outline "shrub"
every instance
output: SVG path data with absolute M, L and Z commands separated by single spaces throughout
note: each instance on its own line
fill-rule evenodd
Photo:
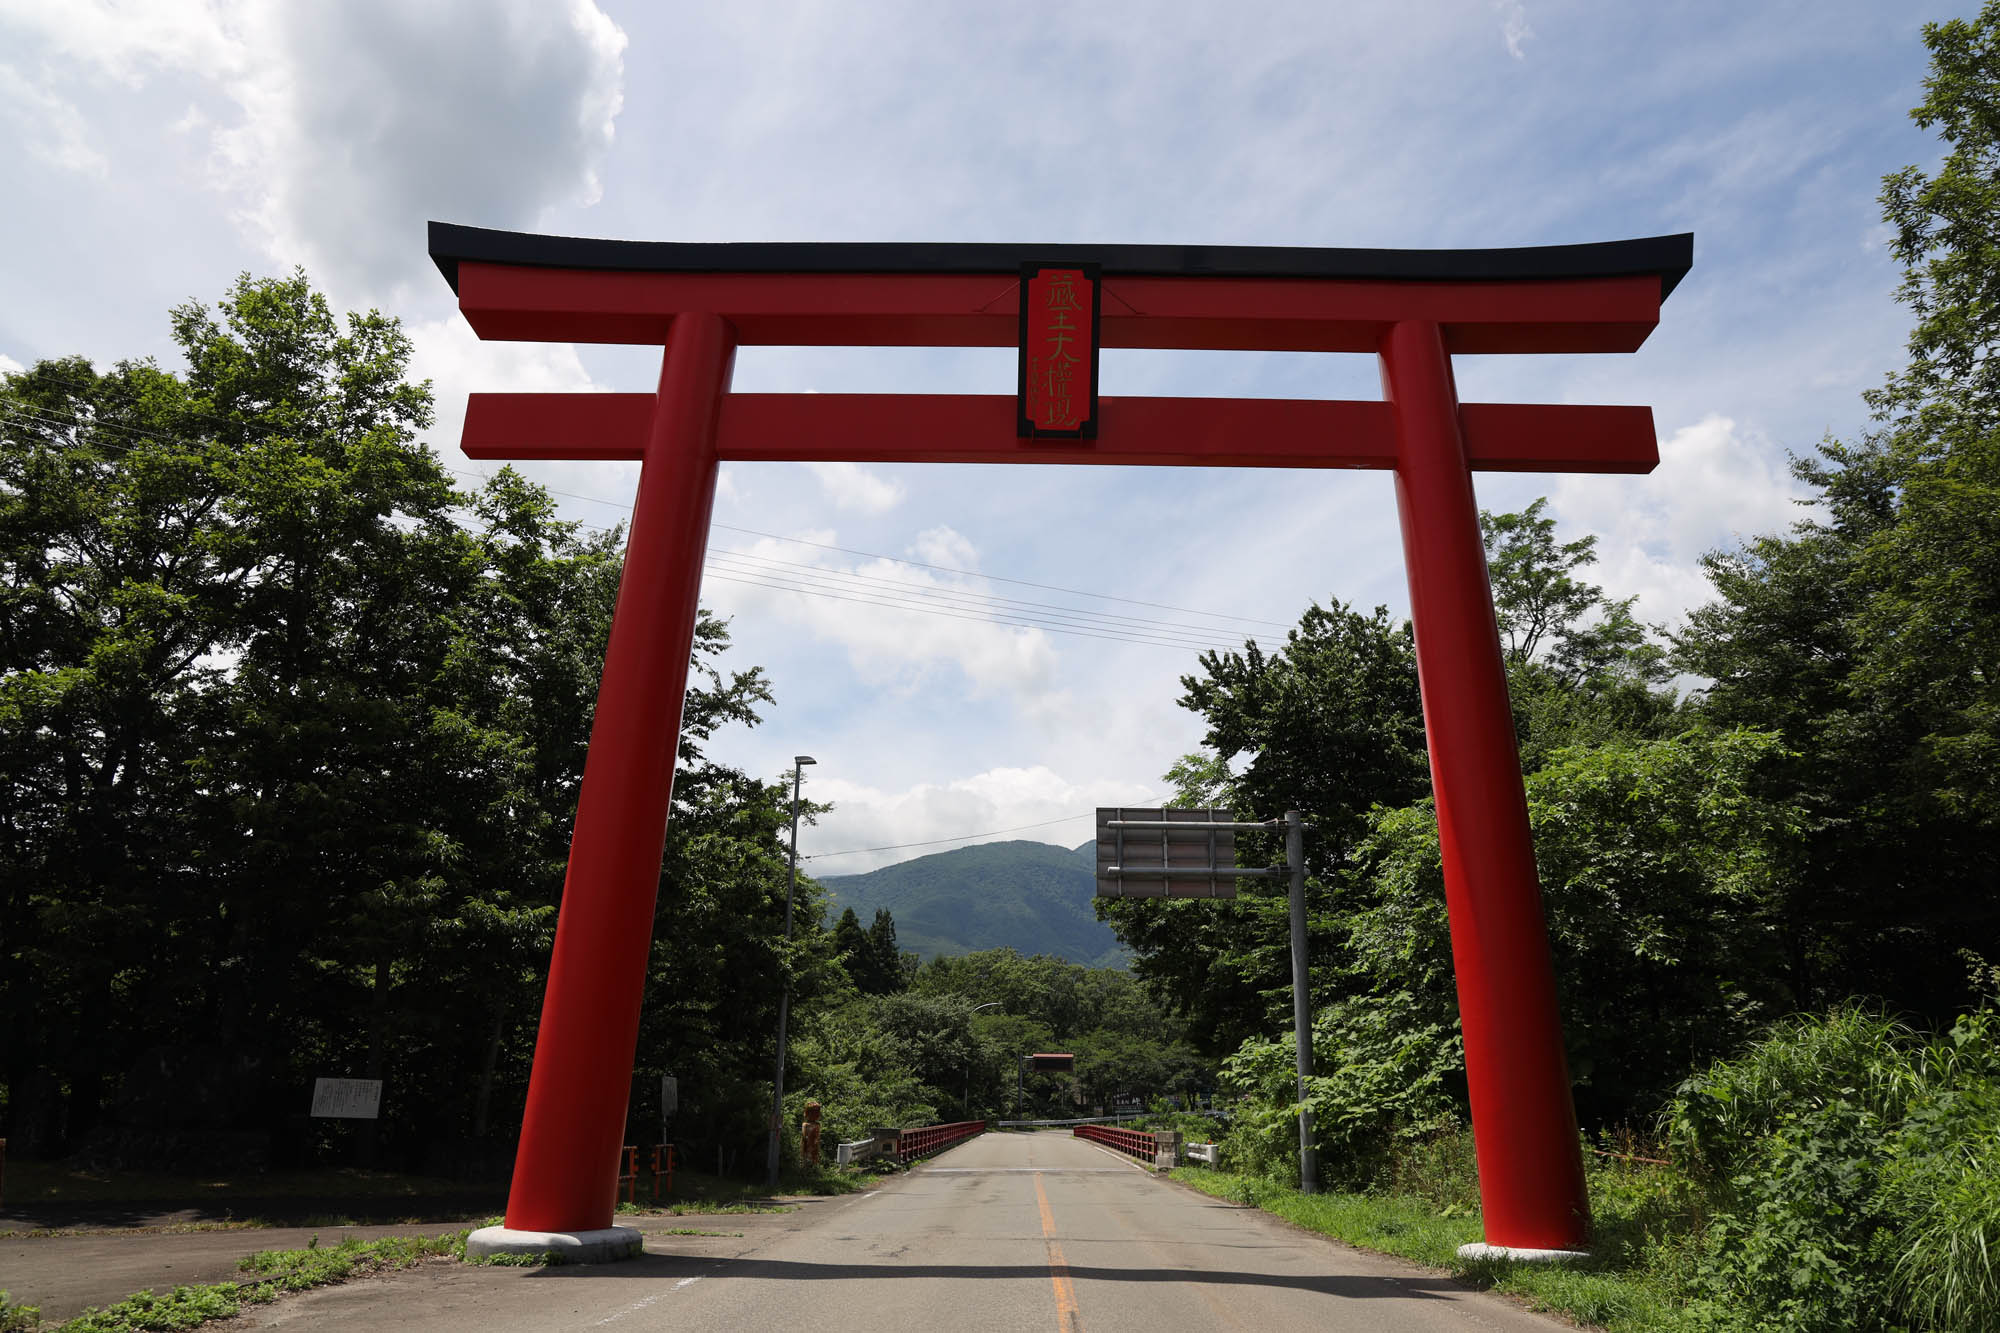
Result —
M 1883 1015 L 1850 1005 L 1822 1017 L 1791 1020 L 1735 1060 L 1719 1062 L 1686 1082 L 1665 1117 L 1669 1141 L 1702 1180 L 1716 1209 L 1703 1236 L 1692 1285 L 1703 1301 L 1693 1314 L 1699 1324 L 1783 1329 L 2000 1327 L 2000 1187 L 1993 1182 L 2000 1144 L 2000 1055 L 1993 1050 L 1994 1013 L 1985 1009 L 1961 1018 L 1947 1037 L 1925 1041 Z
M 8 1292 L 0 1289 L 0 1333 L 30 1333 L 40 1325 L 39 1307 L 22 1305 L 12 1301 Z
M 1311 1111 L 1323 1182 L 1362 1188 L 1380 1177 L 1398 1147 L 1430 1138 L 1457 1123 L 1457 1108 L 1447 1086 L 1464 1064 L 1457 1031 L 1410 1014 L 1403 995 L 1393 993 L 1383 997 L 1356 997 L 1328 1007 L 1317 1016 L 1313 1027 L 1315 1075 L 1307 1084 L 1307 1106 Z M 1294 1041 L 1288 1039 L 1247 1042 L 1223 1064 L 1223 1084 L 1246 1095 L 1222 1144 L 1224 1163 L 1231 1168 L 1280 1179 L 1298 1179 L 1297 1091 Z

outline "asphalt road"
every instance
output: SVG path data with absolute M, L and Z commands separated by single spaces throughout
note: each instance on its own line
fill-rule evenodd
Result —
M 1546 1330 L 1569 1327 L 1400 1262 L 1361 1253 L 1295 1230 L 1262 1213 L 1199 1196 L 1067 1134 L 988 1134 L 864 1195 L 820 1201 L 788 1214 L 659 1219 L 640 1258 L 614 1265 L 531 1269 L 440 1264 L 289 1298 L 231 1321 L 230 1329 L 409 1328 L 514 1333 L 518 1330 L 668 1329 L 710 1333 L 751 1329 L 1072 1333 L 1169 1333 L 1180 1330 L 1340 1330 Z M 675 1235 L 669 1226 L 720 1234 Z

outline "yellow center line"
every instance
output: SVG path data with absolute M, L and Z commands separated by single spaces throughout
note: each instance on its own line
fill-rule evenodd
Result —
M 1058 1333 L 1082 1333 L 1082 1326 L 1066 1259 L 1055 1236 L 1054 1219 L 1043 1187 L 1041 1174 L 1034 1175 L 1035 1190 L 1044 1234 L 1058 1315 Z

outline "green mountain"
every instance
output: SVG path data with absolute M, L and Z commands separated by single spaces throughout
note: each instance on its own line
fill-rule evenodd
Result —
M 928 958 L 1010 946 L 1023 955 L 1050 954 L 1081 965 L 1123 968 L 1130 958 L 1107 925 L 1096 921 L 1094 909 L 1094 843 L 1072 850 L 1037 842 L 1017 840 L 984 844 L 925 856 L 862 874 L 819 878 L 832 897 L 830 919 L 851 906 L 865 927 L 880 907 L 894 916 L 899 946 Z

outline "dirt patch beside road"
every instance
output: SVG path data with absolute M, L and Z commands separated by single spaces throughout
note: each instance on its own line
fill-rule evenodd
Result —
M 336 1246 L 348 1238 L 372 1240 L 387 1236 L 438 1236 L 468 1229 L 465 1221 L 448 1219 L 390 1225 L 258 1228 L 182 1233 L 126 1229 L 74 1235 L 16 1236 L 0 1240 L 0 1286 L 18 1303 L 39 1306 L 46 1321 L 70 1318 L 86 1308 L 108 1306 L 144 1289 L 162 1293 L 177 1285 L 198 1285 L 247 1280 L 237 1267 L 242 1258 L 256 1251 L 305 1247 L 316 1239 L 321 1248 Z M 687 1253 L 736 1252 L 746 1238 L 795 1227 L 820 1199 L 787 1200 L 798 1210 L 786 1213 L 699 1215 L 648 1214 L 618 1217 L 618 1222 L 644 1231 L 651 1249 Z M 303 1297 L 289 1297 L 279 1303 L 282 1307 Z M 257 1319 L 273 1318 L 275 1313 L 257 1313 Z

